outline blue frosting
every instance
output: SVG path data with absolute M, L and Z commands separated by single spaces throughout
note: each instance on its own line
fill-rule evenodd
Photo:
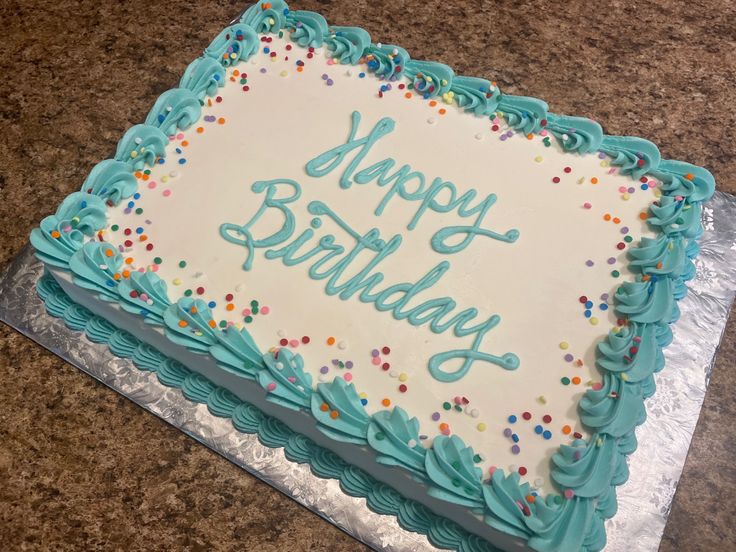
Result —
M 69 268 L 72 273 L 74 283 L 83 288 L 96 292 L 102 300 L 117 301 L 118 297 L 117 288 L 118 282 L 121 278 L 121 268 L 123 264 L 123 259 L 119 252 L 110 244 L 98 242 L 86 242 L 84 246 L 73 254 L 69 261 Z
M 430 481 L 429 486 L 429 494 L 438 498 L 469 507 L 482 512 L 483 504 L 481 483 L 482 477 L 482 469 L 475 464 L 474 453 L 471 447 L 466 447 L 463 441 L 456 435 L 448 436 L 441 435 L 435 438 L 431 448 L 427 451 L 425 459 L 425 469 Z
M 104 203 L 98 196 L 80 192 L 67 196 L 58 208 L 55 214 L 47 217 L 42 220 L 39 228 L 32 229 L 30 240 L 36 251 L 36 256 L 45 263 L 56 267 L 67 268 L 73 254 L 82 247 L 85 236 L 90 237 L 105 226 L 106 220 L 106 211 Z
M 330 28 L 330 34 L 325 40 L 325 44 L 330 51 L 333 57 L 338 59 L 341 63 L 346 64 L 357 65 L 362 57 L 366 49 L 370 46 L 371 42 L 370 35 L 364 29 L 356 27 L 346 27 L 334 26 Z
M 513 128 L 525 134 L 538 133 L 542 128 L 542 121 L 547 120 L 548 114 L 548 105 L 542 100 L 535 98 L 519 96 L 502 95 L 498 104 L 498 108 L 504 115 L 509 125 Z
M 152 167 L 156 159 L 165 155 L 165 148 L 168 143 L 168 137 L 158 128 L 143 124 L 139 124 L 131 127 L 124 135 L 118 143 L 115 156 L 115 160 L 127 163 L 133 168 L 137 170 L 141 169 L 147 165 Z
M 359 396 L 353 384 L 348 384 L 342 378 L 338 377 L 329 383 L 320 383 L 311 397 L 311 411 L 318 424 L 318 428 L 327 435 L 337 440 L 362 445 L 367 444 L 367 436 L 370 419 L 363 406 Z
M 135 193 L 137 186 L 136 180 L 132 173 L 131 166 L 125 162 L 110 159 L 102 161 L 93 167 L 80 190 L 89 194 L 93 194 L 111 202 L 113 205 L 117 205 L 121 200 L 130 197 Z
M 204 51 L 204 55 L 218 61 L 222 65 L 226 67 L 234 65 L 241 61 L 249 59 L 258 49 L 259 41 L 258 36 L 251 26 L 246 24 L 238 23 L 225 28 L 211 43 Z
M 259 372 L 257 378 L 259 383 L 268 393 L 267 400 L 294 410 L 308 409 L 311 403 L 312 387 L 312 379 L 311 374 L 304 372 L 302 356 L 292 354 L 288 349 L 282 348 L 275 354 L 263 354 L 266 369 Z
M 586 118 L 548 114 L 546 128 L 558 141 L 565 151 L 573 151 L 579 153 L 592 153 L 598 151 L 602 143 L 604 135 L 602 128 L 598 123 Z
M 287 25 L 293 29 L 290 38 L 300 46 L 305 47 L 321 47 L 329 32 L 327 23 L 323 16 L 317 13 L 309 11 L 290 11 L 286 16 Z
M 118 289 L 120 305 L 125 310 L 130 313 L 142 315 L 147 323 L 163 325 L 163 313 L 170 305 L 167 293 L 167 284 L 155 273 L 150 271 L 142 273 L 136 271 L 131 273 L 128 279 L 123 279 L 119 284 Z
M 239 21 L 249 26 L 258 33 L 266 33 L 278 31 L 286 26 L 286 16 L 290 13 L 287 4 L 282 0 L 274 0 L 270 2 L 259 2 L 252 5 L 247 9 Z
M 419 435 L 419 421 L 415 418 L 410 418 L 402 408 L 396 407 L 390 411 L 379 411 L 372 416 L 368 430 L 367 438 L 370 446 L 378 453 L 376 459 L 380 463 L 387 465 L 393 465 L 402 467 L 420 478 L 425 478 L 425 458 L 427 451 L 421 443 Z
M 178 129 L 185 130 L 200 118 L 201 114 L 200 102 L 195 93 L 186 88 L 173 88 L 160 95 L 146 119 L 145 124 L 154 127 L 158 127 L 168 136 L 174 135 Z
M 225 83 L 225 70 L 220 62 L 208 56 L 203 56 L 194 60 L 186 69 L 180 81 L 179 86 L 189 90 L 200 100 L 207 96 L 211 97 L 215 95 L 219 87 L 223 87 Z
M 453 80 L 450 89 L 453 98 L 460 108 L 477 116 L 488 116 L 496 112 L 499 102 L 500 94 L 500 90 L 485 79 L 475 77 L 457 76 Z
M 454 77 L 454 72 L 450 67 L 440 63 L 416 60 L 411 60 L 404 64 L 405 73 L 412 81 L 414 91 L 426 98 L 431 98 L 444 95 L 451 89 L 451 84 Z
M 264 366 L 263 358 L 257 346 L 247 330 L 243 329 L 239 330 L 231 326 L 220 333 L 216 334 L 217 342 L 209 347 L 209 352 L 215 359 L 220 367 L 247 379 L 255 379 L 256 375 Z

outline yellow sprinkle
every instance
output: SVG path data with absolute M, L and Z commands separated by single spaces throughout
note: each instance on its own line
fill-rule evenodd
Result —
M 130 157 L 132 158 L 136 158 L 138 154 L 136 151 L 131 151 L 130 153 Z
M 626 201 L 630 199 L 630 195 L 627 191 L 627 193 L 622 194 L 622 199 Z
M 582 177 L 577 180 L 577 184 L 583 184 L 585 182 L 585 178 L 583 177 Z
M 175 285 L 181 285 L 182 282 L 180 278 L 175 278 L 172 283 Z
M 481 432 L 485 431 L 487 429 L 487 425 L 484 423 L 482 422 L 477 424 L 477 430 Z
M 409 376 L 405 373 L 401 373 L 398 378 L 400 382 L 404 382 L 407 381 L 408 377 Z
M 565 341 L 564 341 L 559 344 L 560 349 L 565 350 L 567 350 L 569 347 L 569 343 Z
M 603 439 L 599 437 L 596 441 L 596 446 L 599 447 L 603 445 Z
M 627 381 L 629 380 L 629 376 L 625 373 L 621 373 L 620 376 L 620 377 L 623 381 Z
M 599 321 L 597 317 L 594 317 L 590 318 L 590 324 L 595 326 L 596 325 L 600 322 Z
M 280 76 L 282 77 L 286 77 L 288 75 L 288 71 L 284 70 L 282 72 L 281 70 Z
M 605 160 L 603 161 L 601 161 L 600 166 L 606 168 L 607 166 L 608 168 L 610 164 L 609 161 Z
M 542 162 L 543 158 L 542 156 L 536 156 L 534 159 L 534 161 L 538 163 Z
M 546 404 L 547 402 L 545 397 L 543 396 L 539 396 L 537 399 L 538 402 L 542 404 Z

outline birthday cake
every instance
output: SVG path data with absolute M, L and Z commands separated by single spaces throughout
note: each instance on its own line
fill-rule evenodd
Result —
M 332 27 L 317 13 L 291 10 L 280 0 L 252 5 L 188 66 L 178 86 L 159 96 L 146 120 L 125 132 L 113 157 L 96 164 L 83 184 L 32 232 L 31 242 L 48 270 L 37 286 L 49 312 L 170 386 L 273 447 L 282 447 L 289 460 L 309 463 L 317 476 L 338 479 L 346 493 L 364 497 L 372 510 L 397 517 L 402 527 L 425 534 L 439 547 L 470 551 L 526 548 L 541 551 L 601 550 L 605 544 L 604 522 L 616 513 L 616 488 L 628 478 L 626 457 L 636 449 L 635 427 L 645 421 L 645 399 L 655 392 L 653 374 L 661 370 L 687 280 L 693 278 L 702 203 L 714 192 L 714 179 L 705 169 L 662 158 L 653 143 L 639 138 L 608 136 L 592 119 L 552 114 L 543 100 L 504 94 L 491 80 L 456 75 L 448 65 L 414 59 L 400 46 L 375 43 L 361 27 Z

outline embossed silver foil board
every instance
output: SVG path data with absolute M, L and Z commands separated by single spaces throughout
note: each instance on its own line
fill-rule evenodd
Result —
M 648 420 L 636 430 L 639 447 L 629 458 L 630 479 L 617 490 L 619 508 L 615 517 L 606 523 L 608 542 L 606 552 L 628 552 L 633 541 L 642 552 L 657 551 L 704 398 L 715 356 L 736 291 L 736 197 L 718 191 L 703 210 L 704 234 L 700 241 L 701 253 L 696 260 L 697 277 L 688 284 L 689 294 L 680 302 L 681 318 L 674 326 L 675 341 L 665 350 L 666 367 L 655 376 L 658 391 L 646 402 Z M 0 319 L 9 325 L 88 374 L 179 429 L 374 549 L 384 551 L 437 551 L 425 537 L 402 529 L 395 517 L 377 514 L 369 510 L 364 499 L 351 497 L 342 492 L 337 480 L 319 478 L 312 474 L 307 464 L 297 464 L 286 459 L 281 448 L 274 449 L 261 444 L 256 436 L 237 432 L 228 420 L 211 415 L 205 406 L 188 401 L 181 392 L 161 385 L 153 372 L 139 371 L 130 360 L 114 356 L 104 344 L 95 344 L 66 327 L 63 321 L 48 315 L 35 291 L 35 283 L 43 273 L 43 265 L 35 259 L 31 246 L 26 246 L 0 279 Z

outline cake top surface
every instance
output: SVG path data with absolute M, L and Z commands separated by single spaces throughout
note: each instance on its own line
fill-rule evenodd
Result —
M 289 11 L 284 3 L 257 4 L 218 36 L 173 89 L 159 98 L 144 125 L 133 127 L 119 143 L 115 159 L 97 165 L 81 190 L 43 223 L 33 242 L 44 261 L 72 270 L 75 281 L 152 322 L 177 343 L 213 356 L 224 369 L 258 381 L 276 404 L 310 411 L 329 437 L 374 448 L 382 462 L 399 466 L 427 482 L 434 496 L 472 508 L 494 527 L 527 538 L 536 549 L 601 542 L 603 525 L 590 519 L 607 517 L 646 398 L 653 390 L 652 374 L 663 367 L 662 347 L 671 339 L 670 330 L 700 233 L 699 204 L 713 192 L 712 177 L 701 168 L 661 159 L 655 146 L 643 139 L 606 136 L 593 120 L 552 115 L 541 100 L 503 95 L 493 82 L 455 75 L 447 65 L 414 60 L 399 46 L 373 44 L 361 28 L 329 27 L 319 14 Z M 572 521 L 584 528 L 572 535 Z

